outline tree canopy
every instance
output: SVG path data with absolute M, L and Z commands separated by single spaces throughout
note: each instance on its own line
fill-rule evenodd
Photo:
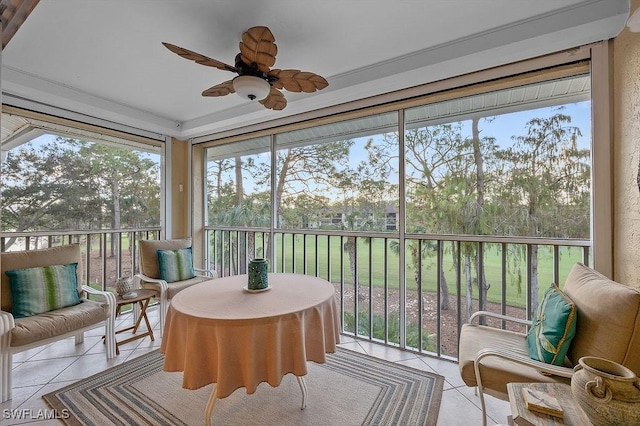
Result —
M 84 230 L 160 226 L 160 178 L 159 161 L 144 153 L 124 148 L 60 137 L 45 143 L 30 142 L 11 151 L 2 166 L 2 230 L 14 232 L 48 230 Z
M 525 236 L 585 239 L 589 237 L 590 171 L 589 148 L 579 148 L 580 129 L 571 125 L 571 117 L 556 107 L 547 115 L 529 119 L 519 133 L 499 143 L 496 135 L 491 134 L 493 117 L 407 129 L 404 136 L 404 153 L 399 153 L 398 132 L 387 132 L 360 140 L 340 140 L 278 150 L 274 178 L 275 208 L 280 228 L 329 228 L 358 230 L 358 224 L 368 223 L 373 231 L 396 231 L 387 228 L 385 219 L 398 212 L 401 202 L 406 206 L 406 231 L 448 234 Z M 236 208 L 239 200 L 270 200 L 271 160 L 254 155 L 241 157 L 241 170 L 227 160 L 220 160 L 208 166 L 216 172 L 208 174 L 209 186 L 216 189 L 209 198 L 210 218 L 220 218 L 220 212 Z M 398 180 L 401 159 L 404 163 L 405 198 L 400 201 Z M 260 223 L 270 223 L 270 209 L 260 209 L 269 217 Z M 217 220 L 211 224 L 239 225 Z M 339 227 L 331 218 L 341 217 Z M 242 188 L 243 194 L 238 196 L 238 188 Z M 247 182 L 238 186 L 238 179 Z

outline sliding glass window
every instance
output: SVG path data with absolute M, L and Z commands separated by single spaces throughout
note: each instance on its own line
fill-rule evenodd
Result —
M 206 152 L 206 174 L 208 207 L 207 212 L 207 225 L 221 226 L 269 227 L 271 220 L 271 168 L 270 137 L 266 136 L 208 148 Z
M 278 214 L 278 227 L 285 229 L 314 229 L 387 232 L 396 230 L 396 217 L 398 206 L 398 138 L 397 113 L 393 112 L 339 122 L 276 135 L 277 167 L 275 181 L 275 203 Z
M 405 113 L 405 129 L 407 232 L 573 238 L 589 239 L 591 114 L 590 99 L 590 79 L 587 74 L 558 79 L 408 109 Z

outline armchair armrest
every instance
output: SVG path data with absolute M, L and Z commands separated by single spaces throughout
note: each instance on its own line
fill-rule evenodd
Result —
M 572 368 L 552 365 L 537 361 L 525 356 L 511 353 L 503 350 L 492 348 L 486 348 L 479 351 L 474 360 L 474 370 L 481 407 L 483 414 L 483 425 L 487 425 L 486 407 L 484 395 L 484 387 L 480 370 L 480 363 L 485 358 L 496 357 L 511 361 L 520 364 L 534 367 L 543 374 L 549 374 L 567 378 L 571 378 L 574 372 Z
M 107 318 L 105 320 L 105 339 L 107 354 L 107 359 L 111 359 L 115 357 L 117 353 L 117 345 L 115 337 L 115 318 L 117 306 L 116 297 L 114 293 L 106 291 L 97 290 L 87 285 L 82 285 L 82 290 L 88 295 L 94 295 L 103 298 L 107 306 L 108 314 Z M 76 343 L 81 343 L 84 338 L 82 333 L 80 337 L 76 336 Z
M 105 291 L 101 291 L 93 288 L 87 285 L 82 285 L 82 290 L 89 295 L 93 295 L 102 297 L 107 305 L 110 313 L 111 317 L 115 317 L 116 305 L 117 307 L 116 301 L 116 297 L 113 293 Z
M 490 317 L 498 319 L 517 323 L 529 326 L 531 326 L 532 322 L 528 320 L 523 319 L 504 315 L 488 311 L 477 311 L 469 318 L 469 323 L 472 324 L 475 319 L 482 317 Z
M 168 290 L 168 285 L 166 281 L 161 279 L 152 278 L 140 273 L 134 275 L 133 279 L 134 281 L 134 288 L 138 288 L 138 289 L 142 288 L 141 281 L 144 281 L 149 283 L 158 284 L 160 287 L 163 293 Z
M 15 326 L 15 321 L 13 316 L 11 313 L 4 311 L 0 311 L 0 342 Z
M 217 272 L 213 269 L 206 269 L 194 267 L 194 271 L 204 274 L 204 276 L 212 278 L 217 278 Z
M 8 312 L 0 310 L 0 402 L 4 402 L 11 398 L 12 384 L 12 354 L 10 346 L 12 337 L 11 330 L 15 328 L 15 321 L 13 315 Z
M 574 372 L 573 368 L 554 365 L 538 361 L 522 355 L 495 348 L 486 348 L 479 351 L 474 361 L 474 366 L 477 381 L 480 377 L 479 364 L 482 359 L 490 357 L 496 357 L 500 358 L 524 365 L 533 367 L 543 373 L 567 378 L 571 378 Z

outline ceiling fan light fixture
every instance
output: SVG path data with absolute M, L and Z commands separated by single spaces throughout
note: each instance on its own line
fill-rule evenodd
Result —
M 238 95 L 245 99 L 253 100 L 257 100 L 259 101 L 264 99 L 269 95 L 271 87 L 269 83 L 265 80 L 255 76 L 245 75 L 234 78 L 232 83 L 235 91 Z

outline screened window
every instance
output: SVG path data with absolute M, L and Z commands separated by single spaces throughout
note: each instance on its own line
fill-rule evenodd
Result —
M 206 174 L 208 207 L 207 224 L 224 226 L 269 227 L 271 219 L 271 169 L 270 136 L 246 140 L 238 143 L 229 144 L 208 148 L 206 152 Z
M 591 136 L 590 79 L 588 75 L 580 75 L 412 108 L 405 112 L 405 127 L 407 231 L 449 234 L 498 235 L 589 239 L 590 229 L 590 152 Z
M 288 229 L 313 229 L 367 231 L 395 231 L 399 197 L 398 190 L 397 113 L 393 112 L 356 119 L 276 135 L 277 167 L 275 181 L 275 201 L 278 213 L 278 227 Z
M 161 181 L 161 144 L 144 143 L 23 116 L 2 113 L 2 232 L 8 232 L 115 229 L 153 227 L 160 227 Z M 13 240 L 9 240 L 5 249 L 9 249 Z

